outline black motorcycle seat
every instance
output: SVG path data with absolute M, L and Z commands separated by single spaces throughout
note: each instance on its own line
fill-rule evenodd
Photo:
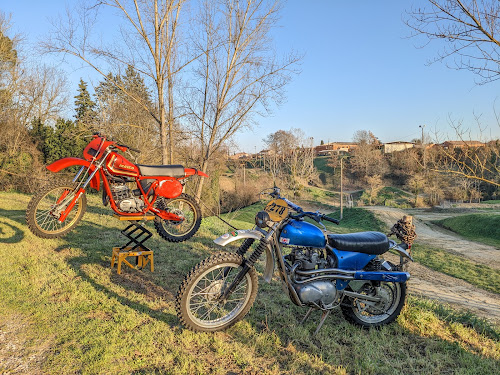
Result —
M 177 178 L 186 176 L 185 175 L 184 167 L 181 165 L 160 165 L 156 166 L 142 165 L 136 165 L 139 169 L 142 176 L 167 176 Z
M 362 232 L 346 234 L 331 234 L 327 236 L 329 245 L 339 250 L 377 255 L 383 254 L 389 250 L 389 241 L 386 235 L 382 233 L 373 231 L 369 231 L 365 232 Z

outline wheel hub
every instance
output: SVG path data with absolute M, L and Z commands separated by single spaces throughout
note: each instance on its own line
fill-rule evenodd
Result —
M 219 299 L 221 294 L 222 288 L 224 283 L 223 280 L 215 280 L 209 287 L 206 292 L 206 297 L 207 301 L 215 301 Z

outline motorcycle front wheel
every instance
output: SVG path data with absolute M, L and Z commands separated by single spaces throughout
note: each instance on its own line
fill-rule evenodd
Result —
M 62 207 L 61 203 L 75 192 L 74 186 L 70 183 L 58 181 L 48 184 L 35 194 L 28 205 L 26 213 L 26 219 L 28 227 L 33 234 L 41 238 L 58 238 L 64 235 L 70 231 L 76 226 L 83 216 L 86 210 L 87 204 L 85 194 L 82 194 L 64 221 L 62 223 L 58 220 L 62 211 L 66 208 L 70 200 Z
M 157 217 L 154 222 L 155 228 L 160 236 L 164 239 L 170 242 L 181 242 L 190 238 L 196 233 L 200 226 L 201 222 L 201 210 L 195 199 L 186 194 L 181 194 L 180 196 L 172 199 L 158 198 L 156 205 L 157 208 L 177 215 L 181 217 L 182 221 L 166 220 Z
M 361 297 L 357 298 L 346 298 L 341 306 L 341 309 L 345 319 L 351 323 L 367 328 L 372 327 L 376 327 L 388 324 L 394 321 L 400 313 L 405 302 L 406 292 L 406 283 L 379 282 L 379 287 L 371 283 L 367 283 L 357 292 L 359 293 L 374 297 L 380 297 L 380 301 L 376 302 L 365 300 Z
M 180 286 L 176 296 L 176 306 L 177 314 L 181 322 L 186 328 L 196 331 L 210 332 L 224 330 L 235 324 L 245 316 L 255 301 L 258 288 L 258 283 L 255 268 L 251 268 L 229 296 L 224 300 L 220 299 L 221 294 L 233 281 L 241 269 L 243 258 L 239 255 L 232 253 L 217 253 L 199 263 L 191 270 Z

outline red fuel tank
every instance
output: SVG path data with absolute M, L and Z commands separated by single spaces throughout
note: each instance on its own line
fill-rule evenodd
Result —
M 113 152 L 108 158 L 106 165 L 107 169 L 113 174 L 117 175 L 121 175 L 135 177 L 139 176 L 139 171 L 137 166 L 130 162 L 122 156 Z

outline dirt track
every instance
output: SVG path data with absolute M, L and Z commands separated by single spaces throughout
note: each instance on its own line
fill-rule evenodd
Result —
M 482 317 L 500 324 L 500 295 L 482 290 L 466 282 L 427 268 L 417 263 L 410 263 L 409 270 L 411 277 L 409 284 L 410 293 L 421 295 L 448 303 L 455 307 L 469 310 Z M 500 270 L 500 249 L 463 239 L 451 232 L 428 223 L 429 220 L 437 220 L 442 218 L 442 214 L 434 214 L 425 212 L 413 214 L 418 237 L 416 242 L 423 242 L 444 250 L 464 256 L 478 263 L 484 264 L 491 268 Z M 406 213 L 402 210 L 388 207 L 366 207 L 375 213 L 377 217 L 390 227 Z

